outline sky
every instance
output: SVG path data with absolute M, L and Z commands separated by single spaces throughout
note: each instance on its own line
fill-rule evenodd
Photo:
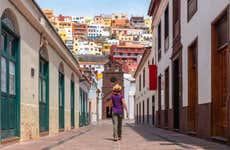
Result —
M 72 16 L 76 16 L 80 17 L 81 16 L 88 17 L 92 17 L 96 15 L 105 14 L 117 13 L 122 12 L 126 13 L 131 16 L 147 16 L 147 14 L 149 6 L 151 0 L 36 0 L 42 9 L 50 9 L 54 10 L 56 15 L 60 14 Z

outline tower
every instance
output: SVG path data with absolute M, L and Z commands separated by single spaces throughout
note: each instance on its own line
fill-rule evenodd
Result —
M 105 64 L 105 68 L 103 74 L 103 82 L 102 93 L 103 97 L 102 106 L 102 119 L 104 119 L 111 118 L 112 108 L 112 106 L 107 102 L 110 98 L 112 93 L 112 89 L 114 85 L 118 83 L 119 84 L 123 87 L 123 77 L 122 64 L 118 63 L 120 62 L 113 61 L 111 58 L 109 62 Z

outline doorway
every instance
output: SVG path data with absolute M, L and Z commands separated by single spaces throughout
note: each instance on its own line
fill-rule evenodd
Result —
M 161 84 L 161 75 L 159 75 L 158 78 L 158 115 L 157 113 L 158 117 L 158 125 L 160 128 L 161 122 L 161 91 L 162 93 Z
M 179 109 L 179 105 L 180 107 L 179 103 L 180 99 L 179 94 L 180 90 L 179 89 L 179 81 L 180 83 L 179 78 L 179 59 L 178 57 L 175 61 L 174 59 L 173 66 L 173 114 L 174 118 L 173 116 L 174 123 L 173 125 L 174 129 L 179 129 L 180 119 L 179 112 L 180 114 Z
M 154 127 L 155 123 L 155 96 L 152 96 L 152 124 Z
M 108 106 L 106 108 L 106 116 L 107 120 L 108 118 L 112 118 L 112 108 Z
M 8 25 L 4 23 L 4 19 L 0 21 L 0 32 L 0 43 L 1 41 L 0 48 L 1 52 L 0 61 L 1 64 L 0 69 L 1 72 L 0 77 L 1 85 L 0 92 L 1 90 L 0 99 L 1 118 L 0 125 L 0 143 L 2 139 L 6 139 L 14 137 L 18 137 L 20 135 L 19 131 L 20 121 L 20 86 L 20 62 L 19 60 L 20 56 L 19 37 L 12 31 Z M 5 19 L 9 19 L 11 18 L 7 18 Z
M 196 116 L 198 101 L 198 48 L 198 43 L 197 39 L 189 46 L 188 51 L 188 131 L 191 132 L 196 132 L 196 123 L 197 119 Z
M 39 129 L 40 133 L 47 132 L 49 131 L 49 84 L 48 86 L 49 81 L 49 77 L 48 72 L 49 71 L 48 60 L 47 62 L 44 58 L 40 57 L 39 68 Z
M 165 124 L 164 122 L 166 128 L 167 126 L 168 128 L 168 117 L 169 103 L 169 69 L 168 67 L 165 71 Z
M 230 58 L 229 49 L 230 46 L 228 36 L 229 33 L 228 24 L 230 20 L 228 13 L 229 8 L 224 11 L 212 25 L 212 135 L 216 137 L 218 137 L 227 138 L 227 134 L 228 132 L 227 127 L 228 117 L 227 112 L 228 114 L 228 104 L 230 91 L 229 86 L 229 80 L 230 82 L 229 75 Z

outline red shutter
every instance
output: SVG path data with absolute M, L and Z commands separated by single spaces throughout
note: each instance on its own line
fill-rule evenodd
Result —
M 155 65 L 149 65 L 149 90 L 157 90 L 157 66 Z

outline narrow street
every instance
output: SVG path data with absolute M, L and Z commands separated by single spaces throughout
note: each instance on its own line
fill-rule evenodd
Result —
M 125 123 L 123 127 L 123 137 L 122 141 L 114 142 L 112 138 L 112 125 L 110 120 L 101 122 L 98 126 L 90 126 L 85 128 L 81 128 L 70 132 L 62 133 L 60 135 L 52 137 L 42 137 L 41 139 L 33 141 L 18 143 L 0 147 L 4 150 L 40 150 L 40 149 L 45 150 L 72 150 L 76 149 L 87 150 L 188 150 L 192 149 L 199 150 L 205 149 L 210 150 L 229 150 L 229 147 L 216 143 L 210 142 L 200 139 L 173 132 L 146 126 L 137 126 L 131 123 Z

